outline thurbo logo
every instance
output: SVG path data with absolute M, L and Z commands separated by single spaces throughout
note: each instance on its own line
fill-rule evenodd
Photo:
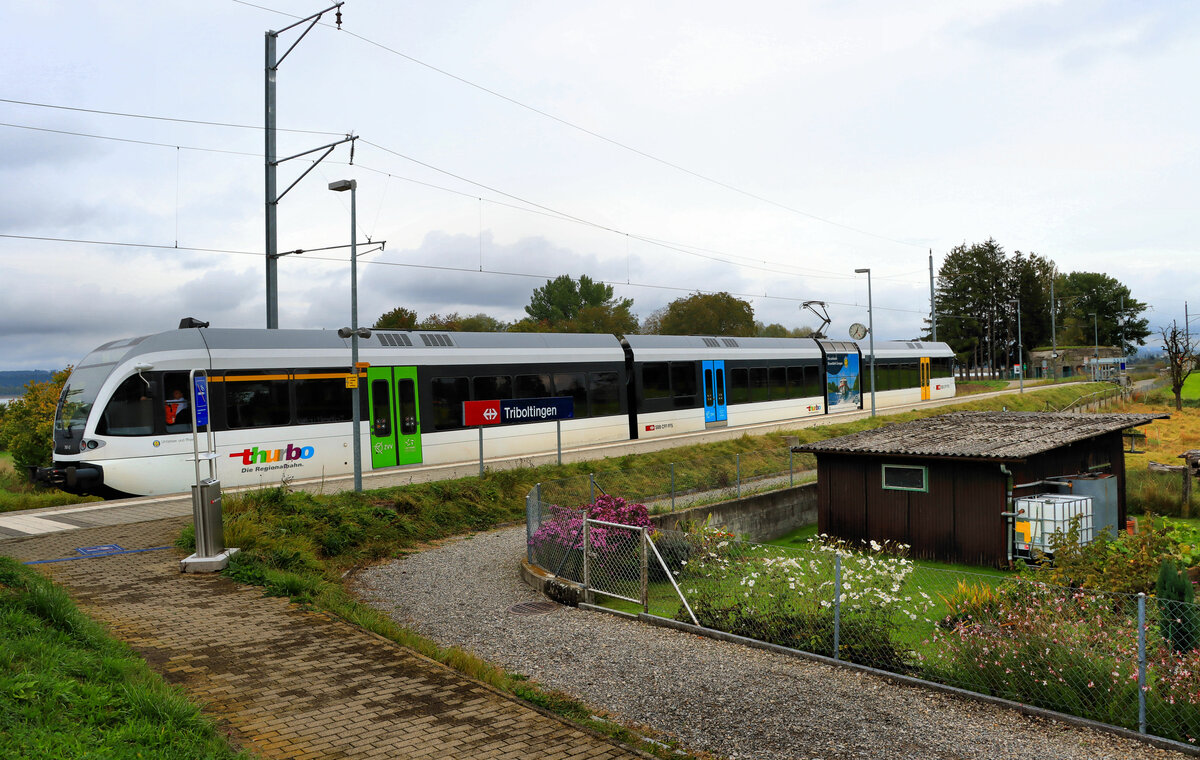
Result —
M 309 459 L 314 456 L 315 450 L 314 446 L 296 446 L 289 443 L 285 449 L 278 449 L 272 450 L 255 447 L 246 449 L 241 452 L 231 453 L 228 457 L 241 460 L 244 465 L 262 464 Z

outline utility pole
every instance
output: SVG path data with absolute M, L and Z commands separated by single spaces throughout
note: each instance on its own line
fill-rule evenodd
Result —
M 342 1 L 322 11 L 312 15 L 278 31 L 266 31 L 265 47 L 265 192 L 266 324 L 267 329 L 278 329 L 278 290 L 277 267 L 278 259 L 293 252 L 278 253 L 277 209 L 279 201 L 310 171 L 338 145 L 351 141 L 351 164 L 353 160 L 353 141 L 357 137 L 349 136 L 342 140 L 280 160 L 276 159 L 276 75 L 278 67 L 321 18 L 323 14 L 337 9 L 337 25 L 340 30 Z M 277 194 L 276 169 L 280 163 L 312 153 L 323 149 L 327 151 L 281 193 Z M 311 22 L 284 54 L 276 59 L 276 41 L 279 35 L 306 22 Z
M 1052 349 L 1051 362 L 1052 378 L 1057 380 L 1057 357 L 1056 334 L 1056 319 L 1057 303 L 1055 299 L 1054 286 L 1054 277 L 1052 273 L 1051 280 L 1051 298 L 1050 298 L 1052 322 Z
M 936 309 L 934 276 L 932 250 L 930 248 L 929 257 L 930 289 L 931 313 L 932 341 L 936 342 L 938 340 L 937 335 L 937 326 Z

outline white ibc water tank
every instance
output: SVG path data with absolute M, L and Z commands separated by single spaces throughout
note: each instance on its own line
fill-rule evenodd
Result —
M 1050 554 L 1050 538 L 1057 530 L 1065 533 L 1070 529 L 1073 519 L 1079 518 L 1079 539 L 1081 544 L 1090 543 L 1094 538 L 1095 520 L 1093 498 L 1085 496 L 1056 494 L 1039 494 L 1016 499 L 1014 506 L 1017 516 L 1014 520 L 1016 552 L 1022 556 L 1031 556 L 1038 552 Z

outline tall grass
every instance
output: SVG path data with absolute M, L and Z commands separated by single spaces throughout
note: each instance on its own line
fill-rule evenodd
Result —
M 1154 473 L 1148 471 L 1148 462 L 1153 461 L 1170 465 L 1181 465 L 1184 461 L 1178 457 L 1185 451 L 1200 448 L 1200 402 L 1185 402 L 1183 410 L 1175 411 L 1173 395 L 1168 391 L 1158 390 L 1150 393 L 1137 395 L 1138 400 L 1123 410 L 1134 413 L 1166 412 L 1171 415 L 1170 419 L 1157 421 L 1140 429 L 1147 437 L 1138 445 L 1139 453 L 1125 453 L 1128 512 L 1133 513 L 1152 513 L 1170 516 L 1200 515 L 1200 484 L 1193 478 L 1191 499 L 1188 505 L 1182 504 L 1182 475 L 1177 473 Z
M 99 500 L 99 497 L 71 495 L 57 489 L 34 486 L 24 473 L 18 473 L 13 465 L 11 455 L 7 452 L 0 452 L 0 512 L 39 508 Z
M 0 757 L 24 757 L 57 760 L 81 758 L 210 759 L 249 758 L 243 753 L 235 752 L 184 694 L 161 679 L 125 645 L 109 637 L 101 627 L 79 612 L 67 594 L 31 569 L 8 557 L 0 557 Z

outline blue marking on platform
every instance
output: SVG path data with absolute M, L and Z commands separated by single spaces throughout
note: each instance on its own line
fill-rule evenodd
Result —
M 162 546 L 144 549 L 124 550 L 112 551 L 104 553 L 90 554 L 86 554 L 79 556 L 63 558 L 28 561 L 21 563 L 25 565 L 30 565 L 54 563 L 112 556 L 172 549 L 172 546 Z
M 112 553 L 119 552 L 123 550 L 119 545 L 113 544 L 102 545 L 76 548 L 76 551 L 85 556 L 95 556 Z

